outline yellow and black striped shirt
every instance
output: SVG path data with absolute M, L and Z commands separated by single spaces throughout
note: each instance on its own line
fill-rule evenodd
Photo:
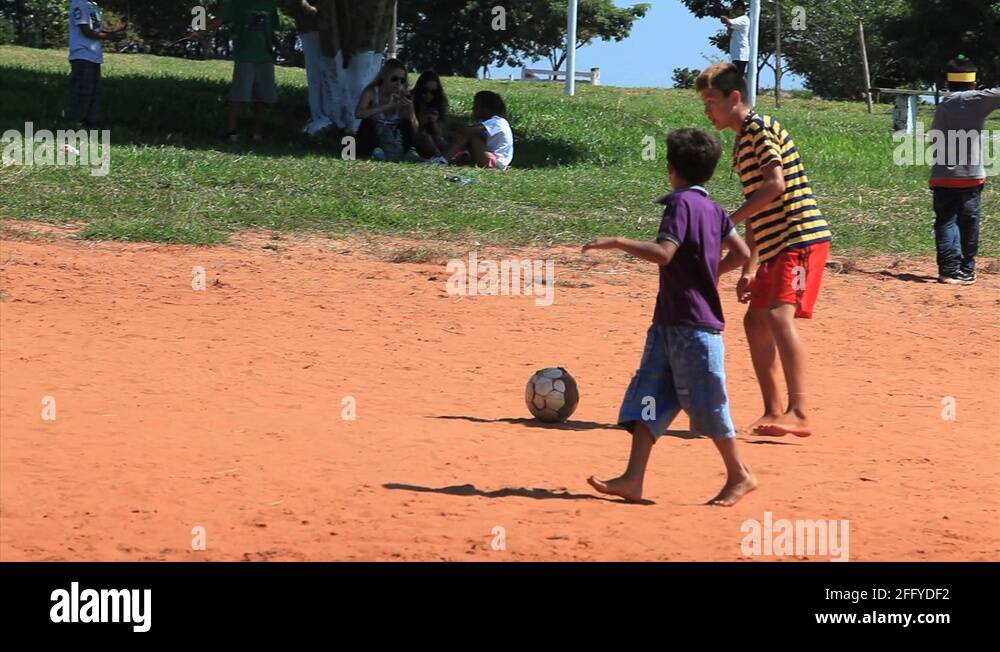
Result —
M 819 209 L 795 143 L 787 131 L 773 118 L 752 113 L 739 136 L 734 151 L 734 165 L 741 177 L 745 197 L 749 197 L 762 186 L 761 169 L 772 161 L 781 160 L 786 187 L 782 196 L 770 204 L 761 212 L 749 218 L 747 227 L 752 230 L 760 263 L 770 260 L 786 249 L 804 247 L 831 240 L 832 235 L 828 225 Z

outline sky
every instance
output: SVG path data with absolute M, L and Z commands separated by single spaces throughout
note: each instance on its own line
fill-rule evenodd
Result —
M 598 41 L 577 51 L 577 70 L 588 71 L 594 67 L 601 67 L 602 85 L 636 87 L 671 87 L 673 69 L 680 68 L 704 69 L 710 62 L 707 57 L 722 59 L 727 56 L 709 43 L 708 39 L 724 26 L 715 18 L 697 19 L 680 0 L 645 0 L 652 5 L 646 17 L 637 21 L 629 38 L 617 43 Z M 802 88 L 802 79 L 787 73 L 782 78 L 782 87 L 787 89 Z M 509 73 L 520 79 L 520 69 L 491 68 L 491 77 L 505 79 Z M 762 87 L 774 87 L 774 74 L 766 67 L 759 82 Z M 615 4 L 620 7 L 630 6 L 644 0 L 615 0 Z M 527 66 L 546 69 L 550 66 L 547 61 Z

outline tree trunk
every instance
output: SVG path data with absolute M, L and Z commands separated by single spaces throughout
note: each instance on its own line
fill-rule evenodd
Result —
M 775 8 L 775 31 L 776 35 L 775 52 L 775 97 L 776 107 L 781 108 L 781 78 L 782 74 L 781 55 L 782 24 L 781 21 L 781 7 L 780 0 L 774 0 Z

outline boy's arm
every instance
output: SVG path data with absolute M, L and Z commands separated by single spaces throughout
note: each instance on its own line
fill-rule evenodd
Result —
M 733 227 L 724 239 L 724 243 L 727 245 L 729 250 L 726 256 L 719 264 L 718 275 L 721 276 L 729 272 L 741 267 L 746 263 L 750 261 L 751 253 L 747 244 L 740 236 L 737 230 Z
M 678 245 L 671 240 L 663 240 L 659 242 L 638 241 L 625 238 L 612 237 L 610 238 L 600 238 L 584 245 L 583 250 L 585 252 L 595 249 L 618 249 L 638 258 L 663 266 L 669 264 L 677 251 Z
M 781 160 L 771 160 L 762 170 L 763 183 L 745 202 L 742 206 L 730 215 L 730 219 L 737 225 L 762 211 L 771 203 L 785 192 L 786 188 Z
M 758 263 L 758 251 L 751 226 L 748 222 L 746 229 L 746 242 L 749 247 L 749 258 L 743 265 L 741 277 L 738 281 L 736 290 L 738 301 L 745 303 L 749 302 L 750 298 L 750 288 L 753 282 L 756 268 Z

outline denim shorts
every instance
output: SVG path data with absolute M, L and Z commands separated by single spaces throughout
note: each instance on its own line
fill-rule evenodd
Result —
M 636 422 L 641 421 L 647 425 L 655 440 L 661 437 L 682 409 L 690 416 L 690 429 L 715 439 L 735 438 L 735 430 L 730 413 L 725 379 L 724 344 L 721 332 L 697 327 L 653 325 L 648 330 L 640 367 L 633 377 L 620 408 L 618 423 L 633 433 Z

